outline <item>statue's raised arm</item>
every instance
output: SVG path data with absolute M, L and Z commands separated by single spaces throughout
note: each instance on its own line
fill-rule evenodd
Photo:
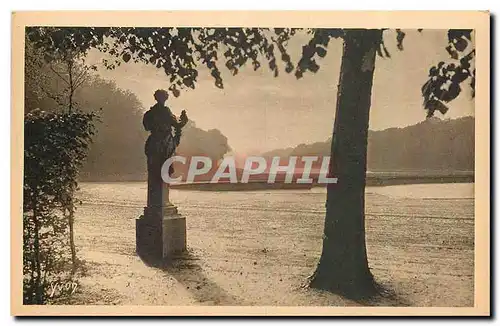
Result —
M 180 127 L 184 127 L 188 121 L 188 118 L 185 110 L 182 110 L 179 120 L 179 123 Z

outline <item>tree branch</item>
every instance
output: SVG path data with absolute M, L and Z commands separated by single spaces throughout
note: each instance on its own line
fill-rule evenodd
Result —
M 53 72 L 67 84 L 70 85 L 70 83 L 58 72 L 54 69 L 52 65 L 49 65 L 49 69 Z

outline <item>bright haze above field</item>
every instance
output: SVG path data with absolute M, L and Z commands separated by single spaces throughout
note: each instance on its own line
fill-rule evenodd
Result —
M 332 132 L 342 48 L 342 40 L 331 40 L 327 56 L 319 61 L 320 69 L 316 74 L 307 73 L 299 81 L 291 74 L 286 74 L 283 68 L 276 79 L 264 64 L 257 72 L 249 65 L 234 77 L 225 68 L 223 62 L 219 63 L 224 78 L 224 89 L 217 89 L 208 71 L 201 67 L 196 89 L 183 91 L 178 98 L 170 97 L 168 104 L 177 115 L 185 108 L 190 119 L 194 120 L 197 126 L 206 130 L 216 128 L 228 137 L 229 143 L 236 153 L 254 154 L 278 148 L 293 147 L 301 143 L 324 141 L 330 137 Z M 429 68 L 441 61 L 449 61 L 450 57 L 445 48 L 447 44 L 446 30 L 424 30 L 421 34 L 416 31 L 406 31 L 403 52 L 397 49 L 395 31 L 384 31 L 384 40 L 392 58 L 377 57 L 372 98 L 370 129 L 375 130 L 412 125 L 425 119 L 425 112 L 422 107 L 421 86 L 427 81 Z M 128 89 L 137 95 L 146 109 L 154 104 L 153 93 L 158 88 L 169 88 L 168 77 L 160 70 L 152 66 L 130 62 L 110 71 L 103 68 L 98 71 L 102 77 L 114 80 L 120 88 Z M 469 87 L 464 82 L 462 94 L 449 105 L 450 110 L 445 117 L 454 118 L 474 114 L 474 105 Z M 301 54 L 301 46 L 307 42 L 307 36 L 299 35 L 290 41 L 288 49 L 295 63 Z M 97 51 L 91 51 L 88 62 L 98 62 L 103 55 Z

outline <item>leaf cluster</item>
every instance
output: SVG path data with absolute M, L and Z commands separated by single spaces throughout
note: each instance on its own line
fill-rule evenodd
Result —
M 430 68 L 428 81 L 422 87 L 421 91 L 424 99 L 423 105 L 427 112 L 427 117 L 433 117 L 435 110 L 444 114 L 449 110 L 448 106 L 444 103 L 449 103 L 460 95 L 462 91 L 462 84 L 468 80 L 472 91 L 472 97 L 475 97 L 475 66 L 473 61 L 475 57 L 475 50 L 473 46 L 472 35 L 472 30 L 448 30 L 448 44 L 446 49 L 453 61 L 446 63 L 442 61 Z

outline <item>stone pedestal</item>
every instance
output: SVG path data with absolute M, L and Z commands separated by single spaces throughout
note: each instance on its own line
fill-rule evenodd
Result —
M 171 258 L 174 258 L 185 252 L 187 247 L 186 226 L 186 219 L 180 215 L 163 218 L 162 232 L 163 230 L 163 251 L 162 255 L 163 260 L 167 260 Z
M 172 205 L 168 200 L 168 185 L 164 185 L 163 193 L 164 205 L 160 206 L 149 206 L 144 208 L 144 214 L 139 217 L 136 221 L 136 250 L 139 256 L 150 261 L 159 262 L 165 261 L 175 257 L 186 251 L 187 244 L 186 237 L 186 219 L 179 214 L 176 206 Z

